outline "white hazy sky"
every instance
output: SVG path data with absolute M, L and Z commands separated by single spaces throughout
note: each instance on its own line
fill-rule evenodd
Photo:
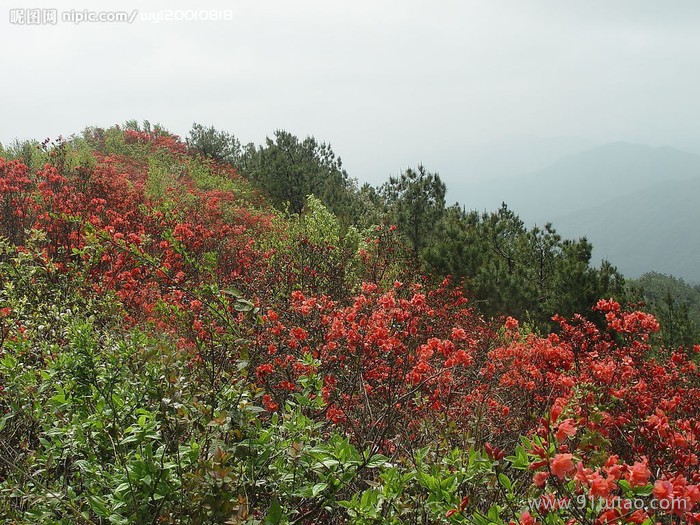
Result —
M 574 137 L 597 143 L 620 140 L 679 147 L 700 153 L 700 2 L 696 0 L 524 0 L 343 1 L 237 0 L 229 2 L 90 2 L 61 1 L 48 4 L 0 0 L 0 142 L 6 144 L 14 138 L 40 138 L 74 134 L 89 125 L 107 126 L 133 118 L 158 123 L 183 136 L 195 121 L 233 132 L 243 141 L 260 142 L 278 127 L 330 142 L 352 176 L 377 183 L 419 161 L 448 181 L 478 177 L 479 151 L 490 151 L 491 158 L 508 157 L 508 143 L 516 148 L 536 137 Z M 92 23 L 31 26 L 10 24 L 10 9 L 57 8 L 59 13 L 75 9 L 139 11 L 133 23 Z M 148 22 L 141 17 L 167 9 L 196 10 L 231 9 L 231 21 Z

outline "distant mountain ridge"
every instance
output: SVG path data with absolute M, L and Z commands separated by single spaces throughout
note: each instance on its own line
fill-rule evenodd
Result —
M 593 259 L 606 259 L 617 265 L 622 273 L 630 277 L 637 277 L 649 271 L 654 271 L 679 277 L 692 282 L 700 283 L 700 234 L 697 229 L 700 224 L 700 207 L 697 200 L 700 195 L 700 177 L 691 180 L 671 181 L 650 186 L 632 194 L 619 197 L 599 206 L 555 217 L 551 220 L 559 232 L 568 237 L 587 236 L 594 246 Z
M 469 209 L 492 210 L 504 202 L 527 222 L 541 224 L 552 222 L 555 228 L 565 236 L 587 236 L 594 246 L 594 257 L 609 259 L 627 276 L 636 277 L 649 270 L 667 273 L 695 282 L 700 282 L 700 234 L 696 231 L 700 220 L 700 207 L 697 202 L 700 192 L 700 156 L 670 147 L 658 147 L 622 142 L 615 142 L 564 157 L 542 170 L 472 185 L 462 201 Z

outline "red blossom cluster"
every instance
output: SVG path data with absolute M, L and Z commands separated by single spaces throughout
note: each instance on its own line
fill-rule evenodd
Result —
M 28 175 L 28 170 L 26 165 L 16 160 L 10 162 L 0 157 L 0 229 L 12 243 L 16 244 L 21 241 L 24 230 L 29 227 L 34 205 L 31 195 L 33 185 Z
M 542 442 L 530 451 L 536 459 L 529 466 L 534 471 L 533 483 L 544 490 L 544 498 L 562 496 L 561 485 L 548 481 L 553 477 L 561 481 L 575 479 L 578 493 L 606 500 L 620 497 L 620 483 L 623 479 L 631 489 L 644 487 L 653 482 L 653 495 L 657 502 L 656 508 L 692 523 L 700 522 L 700 514 L 697 510 L 700 503 L 700 424 L 699 420 L 700 372 L 688 349 L 665 350 L 652 347 L 649 342 L 651 334 L 658 330 L 658 322 L 643 312 L 626 312 L 615 301 L 602 301 L 595 307 L 606 315 L 607 329 L 601 330 L 579 316 L 570 322 L 560 318 L 561 333 L 556 338 L 557 344 L 567 351 L 574 361 L 563 374 L 571 380 L 552 405 L 549 418 L 541 418 L 535 434 Z M 600 514 L 598 523 L 643 523 L 650 515 L 640 510 L 626 513 L 610 507 Z M 556 453 L 549 452 L 554 442 Z
M 148 160 L 130 156 L 95 152 L 96 162 L 92 167 L 78 166 L 71 169 L 63 163 L 48 163 L 32 174 L 22 162 L 0 160 L 0 183 L 3 211 L 0 233 L 21 249 L 30 228 L 42 231 L 46 236 L 45 256 L 53 258 L 59 271 L 76 272 L 89 280 L 95 292 L 114 291 L 126 308 L 130 322 L 155 321 L 160 327 L 173 329 L 170 317 L 162 315 L 158 305 L 167 304 L 182 310 L 191 321 L 212 325 L 193 292 L 203 285 L 214 283 L 222 287 L 235 285 L 244 288 L 264 272 L 265 261 L 254 245 L 261 232 L 270 229 L 272 222 L 270 214 L 257 211 L 232 191 L 199 189 L 190 178 L 170 178 L 164 196 L 153 197 L 146 191 L 149 173 Z M 131 131 L 124 131 L 125 143 L 144 143 L 152 153 L 169 157 L 174 165 L 188 166 L 193 160 L 186 152 L 186 147 L 176 137 Z M 228 168 L 209 166 L 222 177 L 243 182 L 241 178 Z
M 473 367 L 478 355 L 483 356 L 492 336 L 485 322 L 467 305 L 462 293 L 448 285 L 427 291 L 419 285 L 406 285 L 397 282 L 388 292 L 373 283 L 365 283 L 360 294 L 353 298 L 350 305 L 344 306 L 328 297 L 308 297 L 300 292 L 293 293 L 290 311 L 280 312 L 270 309 L 263 318 L 264 326 L 258 336 L 257 347 L 265 351 L 259 352 L 256 374 L 279 405 L 298 387 L 297 379 L 308 372 L 299 362 L 302 355 L 308 352 L 321 363 L 319 372 L 324 378 L 323 396 L 327 404 L 325 415 L 329 420 L 344 424 L 358 440 L 371 442 L 378 446 L 415 440 L 429 417 L 453 415 L 465 418 L 475 408 L 464 402 L 462 392 L 471 391 L 476 372 Z

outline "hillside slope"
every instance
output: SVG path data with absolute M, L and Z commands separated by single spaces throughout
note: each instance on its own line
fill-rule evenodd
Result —
M 697 450 L 700 385 L 699 347 L 663 347 L 657 343 L 658 321 L 649 313 L 628 310 L 613 299 L 597 300 L 591 312 L 599 324 L 579 315 L 555 316 L 557 331 L 540 335 L 513 317 L 487 322 L 468 298 L 465 289 L 446 278 L 433 282 L 415 276 L 415 261 L 400 258 L 398 228 L 381 226 L 343 236 L 338 220 L 315 198 L 309 198 L 301 215 L 277 213 L 234 169 L 199 156 L 167 131 L 113 128 L 86 132 L 83 137 L 30 148 L 0 163 L 0 518 L 15 525 L 137 525 L 148 523 L 271 525 L 449 523 L 496 524 L 568 523 L 578 525 L 624 521 L 597 505 L 573 513 L 567 504 L 546 511 L 531 502 L 570 498 L 575 490 L 613 500 L 645 498 L 630 523 L 695 523 L 700 496 Z M 685 505 L 668 512 L 657 503 L 672 496 Z M 587 260 L 584 245 L 574 266 Z M 544 270 L 547 250 L 539 250 Z

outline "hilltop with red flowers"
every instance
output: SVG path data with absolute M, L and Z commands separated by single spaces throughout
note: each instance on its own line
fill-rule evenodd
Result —
M 86 131 L 81 137 L 0 149 L 0 514 L 10 523 L 300 523 L 417 523 L 524 524 L 700 523 L 700 345 L 692 329 L 670 347 L 665 336 L 680 320 L 663 325 L 632 298 L 614 267 L 590 267 L 590 243 L 562 239 L 552 227 L 527 229 L 507 207 L 483 216 L 444 206 L 444 184 L 421 166 L 375 189 L 350 180 L 329 145 L 279 132 L 263 146 L 241 146 L 232 136 L 199 126 L 185 142 L 159 127 L 131 125 Z

